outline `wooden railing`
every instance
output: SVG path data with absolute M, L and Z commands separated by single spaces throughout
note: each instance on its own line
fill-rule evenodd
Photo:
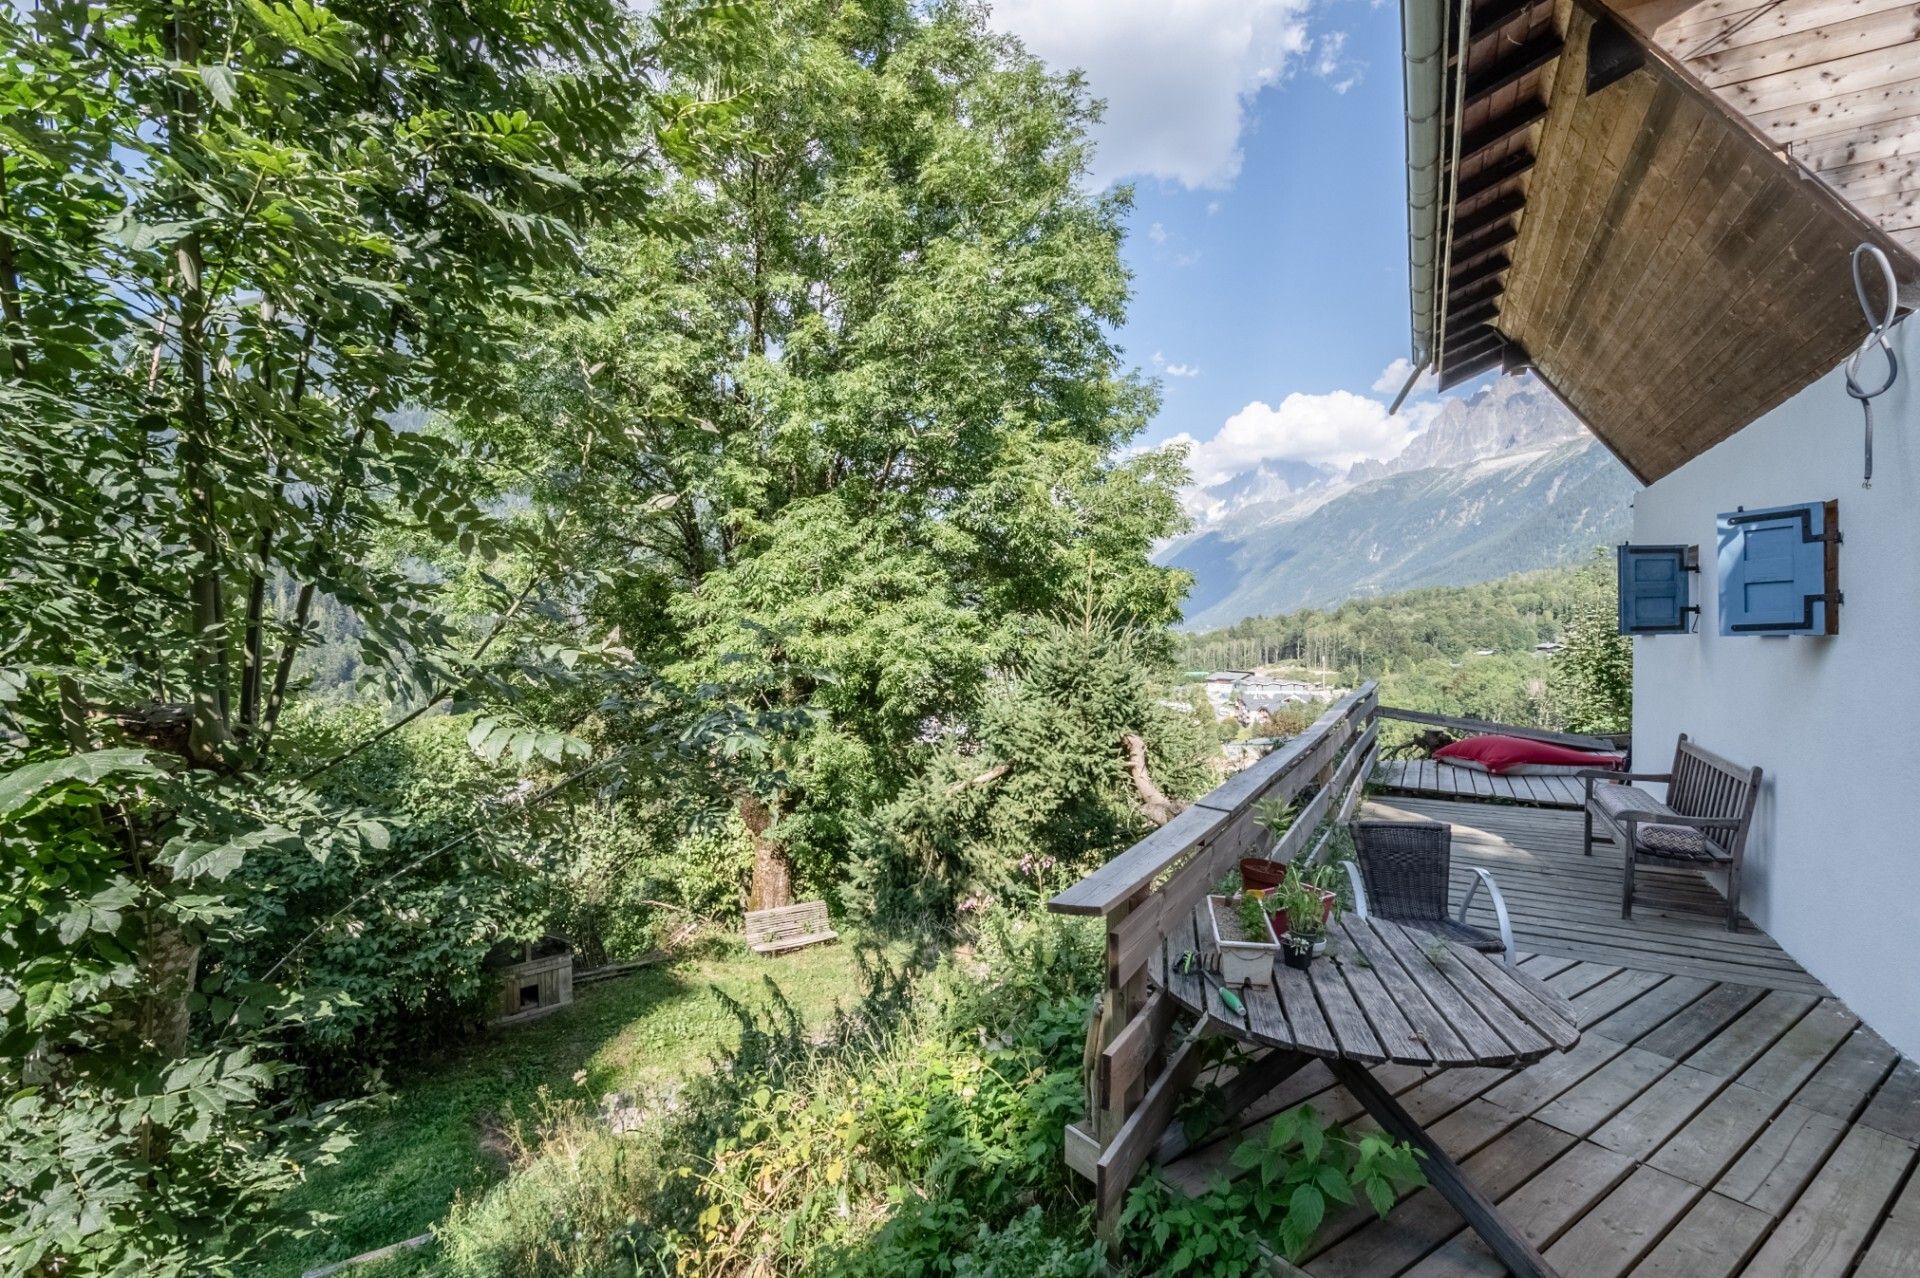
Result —
M 1203 895 L 1243 857 L 1264 855 L 1280 861 L 1318 857 L 1326 842 L 1314 836 L 1329 816 L 1341 821 L 1352 815 L 1373 766 L 1378 730 L 1376 685 L 1370 682 L 1332 705 L 1309 729 L 1201 798 L 1155 831 L 1049 901 L 1053 912 L 1102 917 L 1106 930 L 1106 983 L 1089 1033 L 1084 1060 L 1088 1115 L 1066 1131 L 1067 1162 L 1094 1181 L 1102 1230 L 1111 1233 L 1129 1185 L 1162 1142 L 1180 1099 L 1199 1074 L 1204 1020 L 1177 1045 L 1168 1042 L 1177 1011 L 1168 994 L 1150 988 L 1148 964 L 1165 949 L 1168 928 L 1184 926 Z M 1273 836 L 1256 820 L 1255 803 L 1295 800 L 1311 787 L 1318 787 L 1281 836 Z
M 1380 718 L 1439 728 L 1451 733 L 1472 735 L 1491 734 L 1515 737 L 1590 751 L 1613 751 L 1625 748 L 1631 741 L 1630 733 L 1602 736 L 1568 733 L 1526 726 L 1503 724 L 1470 718 L 1456 717 L 1382 705 L 1377 711 Z

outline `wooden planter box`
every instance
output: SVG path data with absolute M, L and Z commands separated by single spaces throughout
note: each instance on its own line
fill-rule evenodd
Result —
M 1265 928 L 1263 937 L 1247 938 L 1243 930 L 1237 905 L 1226 897 L 1211 895 L 1207 898 L 1209 920 L 1220 959 L 1220 977 L 1223 985 L 1271 987 L 1274 979 L 1273 965 L 1278 956 L 1279 944 L 1269 919 L 1263 917 Z

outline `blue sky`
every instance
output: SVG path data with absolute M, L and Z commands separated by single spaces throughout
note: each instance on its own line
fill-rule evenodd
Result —
M 1162 379 L 1165 403 L 1145 442 L 1187 439 L 1200 482 L 1275 459 L 1337 463 L 1396 452 L 1437 407 L 1427 394 L 1390 421 L 1383 412 L 1397 386 L 1388 369 L 1404 377 L 1408 341 L 1402 100 L 1398 4 L 1348 0 L 998 0 L 994 18 L 1055 67 L 1080 66 L 1109 111 L 1098 138 L 1097 181 L 1131 181 L 1138 199 L 1126 252 L 1137 286 L 1122 341 L 1131 360 Z

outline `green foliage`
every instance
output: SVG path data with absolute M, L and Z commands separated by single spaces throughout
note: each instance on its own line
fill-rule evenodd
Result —
M 912 928 L 1001 902 L 1021 906 L 1043 900 L 1146 832 L 1141 800 L 1128 775 L 1122 742 L 1128 732 L 1142 736 L 1154 781 L 1177 798 L 1195 796 L 1216 784 L 1215 754 L 1201 718 L 1159 704 L 1165 695 L 1149 674 L 1151 645 L 1138 631 L 1096 618 L 1039 622 L 1018 659 L 989 685 L 985 702 L 965 731 L 948 730 L 923 772 L 861 826 L 846 893 L 878 918 Z
M 1233 1151 L 1232 1164 L 1244 1174 L 1231 1181 L 1219 1176 L 1201 1193 L 1191 1197 L 1173 1192 L 1155 1177 L 1133 1188 L 1122 1221 L 1126 1236 L 1155 1274 L 1234 1277 L 1266 1268 L 1262 1243 L 1276 1232 L 1281 1252 L 1291 1260 L 1303 1255 L 1333 1204 L 1353 1205 L 1361 1196 L 1384 1218 L 1399 1193 L 1425 1183 L 1413 1148 L 1367 1132 L 1355 1138 L 1327 1126 L 1310 1104 L 1278 1113 L 1266 1126 L 1264 1136 L 1245 1140 Z
M 0 1258 L 8 1272 L 204 1271 L 250 1255 L 262 1205 L 297 1181 L 302 1164 L 338 1150 L 337 1111 L 296 1108 L 285 1099 L 286 1069 L 267 1051 L 272 992 L 210 974 L 195 990 L 180 960 L 200 934 L 228 929 L 235 912 L 222 882 L 250 859 L 306 842 L 322 855 L 385 834 L 377 824 L 342 828 L 300 811 L 275 790 L 253 795 L 253 812 L 236 813 L 232 786 L 215 778 L 164 768 L 144 751 L 125 748 L 39 759 L 0 778 L 0 871 L 4 871 L 4 928 L 0 930 L 0 1129 L 0 1190 L 12 1206 L 0 1227 Z M 218 1017 L 211 1032 L 189 1045 L 184 1032 L 189 1000 Z M 163 877 L 140 872 L 145 860 L 171 867 Z
M 443 604 L 440 576 L 408 552 L 426 549 L 488 563 L 538 530 L 507 530 L 469 482 L 463 443 L 430 426 L 432 415 L 490 396 L 518 320 L 574 301 L 526 284 L 573 273 L 584 228 L 611 215 L 643 216 L 661 153 L 690 164 L 724 123 L 691 98 L 652 91 L 661 42 L 684 63 L 724 64 L 745 7 L 668 5 L 645 24 L 611 1 L 453 4 L 52 2 L 0 13 L 0 413 L 0 763 L 28 803 L 0 831 L 9 916 L 0 971 L 0 1091 L 7 1095 L 5 1266 L 66 1274 L 228 1272 L 243 1259 L 323 1126 L 273 1053 L 345 1002 L 301 995 L 279 941 L 329 924 L 274 911 L 346 889 L 344 867 L 379 863 L 410 837 L 378 813 L 306 785 L 330 766 L 275 739 L 320 598 L 351 612 L 366 686 L 416 713 L 453 698 L 507 705 L 536 683 L 566 683 L 626 655 L 600 638 L 532 645 L 506 629 L 519 610 L 551 602 L 532 582 L 490 581 L 478 595 L 495 624 L 468 632 Z M 409 918 L 422 935 L 461 889 L 442 879 L 434 897 L 399 904 L 373 939 L 392 942 Z M 472 945 L 457 919 L 438 934 L 337 960 L 373 964 Z M 567 752 L 565 733 L 523 720 L 487 740 L 510 754 Z
M 1501 654 L 1523 654 L 1539 643 L 1558 640 L 1589 587 L 1577 569 L 1554 569 L 1525 573 L 1468 586 L 1424 588 L 1353 600 L 1332 609 L 1304 609 L 1283 615 L 1250 618 L 1227 627 L 1184 636 L 1178 660 L 1187 669 L 1248 668 L 1257 665 L 1295 664 L 1357 678 L 1371 677 L 1436 659 L 1465 659 L 1483 648 Z
M 1555 655 L 1549 682 L 1564 725 L 1575 732 L 1616 733 L 1632 730 L 1633 654 L 1631 636 L 1619 634 L 1615 590 L 1615 565 L 1611 557 L 1600 552 L 1581 573 L 1585 590 L 1578 609 L 1568 625 L 1563 649 Z
M 1328 675 L 1347 684 L 1378 678 L 1383 704 L 1497 722 L 1592 732 L 1622 731 L 1630 720 L 1631 654 L 1626 640 L 1615 634 L 1613 575 L 1602 557 L 1583 567 L 1532 572 L 1471 586 L 1431 588 L 1349 602 L 1329 611 L 1309 609 L 1279 617 L 1261 617 L 1184 638 L 1178 660 L 1189 669 L 1277 664 Z M 1405 739 L 1411 730 L 1389 724 L 1389 746 Z M 1537 643 L 1564 643 L 1564 648 L 1549 656 L 1534 651 Z
M 1079 1059 L 1090 995 L 1098 980 L 1097 936 L 1050 919 L 1011 923 L 995 917 L 971 958 L 951 959 L 909 983 L 878 969 L 866 999 L 823 1043 L 784 1014 L 743 1015 L 740 1051 L 685 1093 L 682 1110 L 645 1134 L 658 1156 L 614 1150 L 621 1138 L 568 1121 L 557 1122 L 503 1186 L 457 1209 L 441 1232 L 455 1273 L 474 1276 L 617 1273 L 630 1263 L 712 1275 L 790 1272 L 869 1276 L 1053 1274 L 1063 1277 L 1101 1273 L 1101 1252 L 1058 1155 L 1065 1122 L 1081 1107 Z
M 1154 409 L 1152 389 L 1123 370 L 1110 334 L 1123 315 L 1127 278 L 1119 255 L 1126 196 L 1090 196 L 1083 181 L 1093 105 L 1076 79 L 1055 76 L 988 28 L 973 5 L 785 0 L 763 6 L 752 97 L 735 120 L 747 143 L 706 174 L 667 181 L 646 222 L 595 239 L 576 314 L 525 324 L 510 394 L 463 416 L 460 429 L 489 449 L 484 483 L 524 494 L 557 531 L 541 554 L 572 580 L 587 613 L 683 686 L 705 685 L 744 709 L 799 711 L 747 767 L 721 759 L 707 782 L 733 804 L 757 840 L 755 903 L 778 904 L 790 873 L 814 893 L 831 889 L 864 816 L 894 799 L 925 763 L 924 733 L 971 720 L 989 694 L 990 672 L 1020 660 L 1031 628 L 1072 601 L 1153 629 L 1174 618 L 1185 577 L 1150 565 L 1148 548 L 1178 526 L 1179 465 L 1162 454 L 1118 455 Z M 704 72 L 669 60 L 670 88 L 692 90 Z

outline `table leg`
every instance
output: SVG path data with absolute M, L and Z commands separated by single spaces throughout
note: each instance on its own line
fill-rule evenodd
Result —
M 1531 1244 L 1501 1216 L 1492 1203 L 1464 1175 L 1460 1169 L 1362 1065 L 1345 1059 L 1328 1062 L 1333 1073 L 1392 1138 L 1409 1143 L 1425 1155 L 1421 1165 L 1430 1184 L 1454 1207 L 1516 1278 L 1558 1278 L 1557 1274 Z
M 1230 1123 L 1249 1107 L 1314 1059 L 1302 1053 L 1275 1049 L 1234 1076 L 1221 1090 L 1222 1123 Z M 1152 1161 L 1157 1165 L 1165 1165 L 1187 1151 L 1194 1143 L 1180 1125 L 1171 1127 L 1160 1140 Z

